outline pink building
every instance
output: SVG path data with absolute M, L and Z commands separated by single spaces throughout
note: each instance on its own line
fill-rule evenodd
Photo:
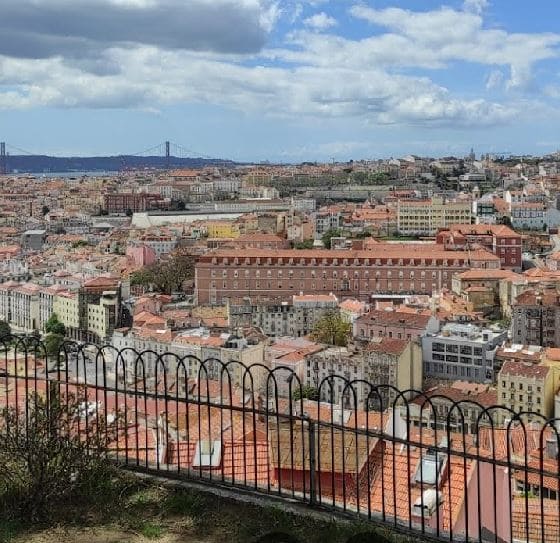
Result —
M 417 339 L 429 332 L 436 333 L 439 329 L 439 320 L 428 311 L 409 309 L 386 309 L 380 310 L 373 310 L 357 319 L 354 325 L 354 333 L 357 338 L 369 339 L 377 337 L 384 337 L 409 340 Z
M 128 246 L 126 252 L 126 256 L 133 261 L 135 266 L 139 268 L 150 265 L 156 262 L 157 258 L 156 251 L 152 248 L 147 246 L 141 245 L 143 246 Z

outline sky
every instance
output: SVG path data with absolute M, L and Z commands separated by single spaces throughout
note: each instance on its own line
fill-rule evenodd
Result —
M 414 154 L 426 156 L 466 155 L 472 147 L 479 153 L 540 155 L 560 149 L 560 2 L 556 0 L 450 0 L 445 3 L 428 0 L 0 0 L 0 141 L 32 152 L 65 156 L 137 153 L 168 140 L 203 155 L 234 160 L 287 162 L 373 159 Z

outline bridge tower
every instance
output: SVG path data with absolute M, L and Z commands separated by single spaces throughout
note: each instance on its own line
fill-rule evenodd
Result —
M 166 165 L 166 169 L 169 169 L 170 167 L 170 143 L 171 142 L 167 141 L 165 143 L 165 149 Z
M 6 150 L 6 146 L 5 142 L 0 142 L 0 175 L 6 174 L 7 172 L 7 163 Z

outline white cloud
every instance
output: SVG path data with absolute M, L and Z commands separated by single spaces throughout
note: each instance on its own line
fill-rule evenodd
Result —
M 484 27 L 484 21 L 479 10 L 459 11 L 447 7 L 425 12 L 417 12 L 396 8 L 377 10 L 361 5 L 351 7 L 350 12 L 353 16 L 387 28 L 390 32 L 372 40 L 373 44 L 378 45 L 385 39 L 400 40 L 401 44 L 396 53 L 400 57 L 392 62 L 405 66 L 442 67 L 453 61 L 466 61 L 486 65 L 508 66 L 510 70 L 510 78 L 506 85 L 510 89 L 527 87 L 531 81 L 533 64 L 543 60 L 558 57 L 558 47 L 560 43 L 560 34 L 548 33 L 509 33 L 503 30 Z M 486 2 L 469 2 L 471 9 L 475 4 L 481 7 L 485 6 Z
M 480 15 L 489 5 L 489 0 L 464 0 L 463 5 L 463 9 L 466 11 L 473 12 Z
M 337 21 L 333 17 L 329 16 L 324 12 L 320 12 L 308 18 L 303 21 L 305 25 L 313 29 L 318 30 L 325 30 L 333 27 L 337 25 Z
M 539 111 L 511 98 L 504 103 L 457 95 L 428 78 L 409 73 L 401 68 L 442 69 L 454 61 L 467 61 L 490 67 L 486 87 L 504 86 L 521 89 L 530 82 L 533 65 L 540 60 L 555 56 L 560 37 L 555 34 L 514 34 L 484 27 L 482 17 L 477 13 L 444 8 L 429 12 L 416 12 L 395 8 L 376 10 L 362 6 L 353 6 L 351 14 L 389 30 L 360 40 L 347 39 L 333 34 L 317 33 L 337 22 L 323 12 L 309 18 L 308 28 L 284 37 L 285 47 L 272 50 L 260 50 L 257 40 L 248 51 L 214 48 L 207 50 L 183 45 L 170 47 L 151 42 L 105 43 L 97 58 L 75 58 L 63 48 L 58 54 L 27 58 L 0 52 L 0 108 L 7 109 L 38 107 L 133 108 L 144 109 L 184 103 L 205 103 L 270 116 L 293 117 L 353 118 L 361 122 L 392 124 L 475 126 L 509 122 L 520 115 Z M 263 0 L 219 0 L 220 5 L 242 5 L 250 10 L 249 27 L 258 29 L 258 37 L 275 27 L 282 2 Z M 91 0 L 97 2 L 127 2 L 137 9 L 153 9 L 153 3 L 174 2 L 178 0 Z M 199 6 L 214 4 L 214 0 L 195 0 Z

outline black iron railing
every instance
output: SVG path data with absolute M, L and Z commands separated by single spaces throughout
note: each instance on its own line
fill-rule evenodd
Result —
M 125 467 L 149 471 L 168 477 L 185 478 L 267 494 L 393 526 L 397 530 L 443 541 L 546 542 L 560 540 L 560 441 L 556 420 L 547 420 L 535 413 L 516 413 L 502 406 L 487 407 L 412 390 L 400 391 L 393 387 L 327 375 L 312 392 L 299 373 L 284 367 L 271 370 L 260 363 L 247 368 L 238 362 L 223 363 L 215 359 L 202 361 L 193 356 L 180 357 L 175 354 L 64 343 L 56 353 L 48 354 L 45 345 L 34 338 L 5 338 L 0 341 L 0 401 L 3 406 L 27 410 L 26 398 L 33 392 L 47 395 L 55 387 L 61 397 L 78 396 L 83 405 L 80 426 L 85 431 L 104 417 L 118 426 L 108 446 L 113 459 Z M 306 393 L 318 399 L 304 399 Z

